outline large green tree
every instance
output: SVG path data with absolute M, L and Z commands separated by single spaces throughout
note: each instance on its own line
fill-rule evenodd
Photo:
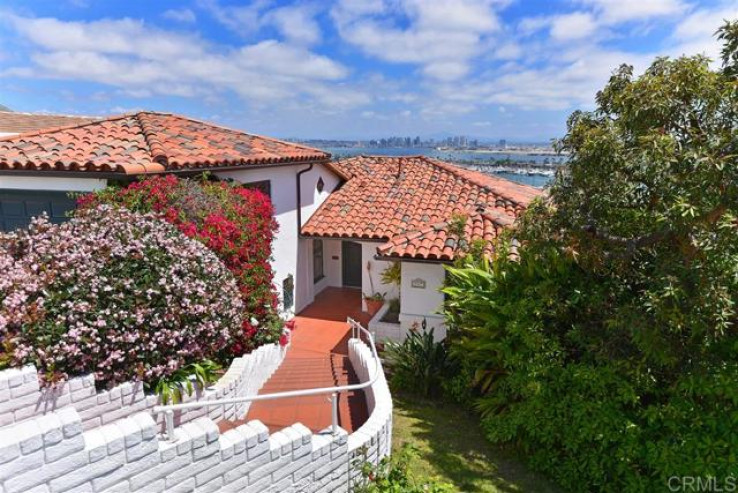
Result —
M 632 66 L 621 66 L 597 96 L 597 110 L 571 114 L 566 135 L 557 145 L 570 155 L 567 167 L 555 179 L 546 198 L 530 208 L 514 235 L 500 242 L 495 258 L 482 260 L 471 255 L 449 273 L 447 318 L 455 329 L 454 346 L 474 372 L 482 395 L 479 404 L 490 439 L 519 444 L 535 464 L 571 490 L 642 491 L 667 488 L 670 477 L 717 477 L 718 484 L 738 475 L 738 190 L 738 23 L 728 23 L 717 34 L 723 42 L 722 67 L 714 70 L 706 57 L 657 58 L 642 75 L 634 76 Z

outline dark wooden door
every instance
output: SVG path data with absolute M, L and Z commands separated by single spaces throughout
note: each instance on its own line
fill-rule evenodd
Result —
M 361 288 L 362 284 L 362 249 L 360 244 L 352 242 L 344 241 L 342 244 L 342 270 L 343 286 L 350 287 L 356 287 Z

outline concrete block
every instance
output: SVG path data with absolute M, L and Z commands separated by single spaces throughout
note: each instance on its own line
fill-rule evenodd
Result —
M 92 479 L 110 474 L 117 469 L 122 467 L 125 463 L 125 456 L 121 453 L 111 456 L 106 456 L 102 459 L 83 467 L 73 470 L 66 474 L 50 481 L 49 483 L 52 493 L 59 493 L 73 489 L 76 491 L 92 491 Z M 89 488 L 84 486 L 89 484 Z
M 48 464 L 55 462 L 76 452 L 83 450 L 85 446 L 85 440 L 83 435 L 79 434 L 65 439 L 53 446 L 49 447 L 45 447 L 44 451 L 45 453 L 45 462 Z
M 123 434 L 126 448 L 133 447 L 142 441 L 142 432 L 136 421 L 130 418 L 126 418 L 115 423 Z
M 155 437 L 157 432 L 157 426 L 150 414 L 146 413 L 139 413 L 132 416 L 132 418 L 137 424 L 141 430 L 142 436 L 144 440 L 150 439 Z
M 248 423 L 235 428 L 245 437 L 246 443 L 246 448 L 251 448 L 255 446 L 259 443 L 259 435 L 260 431 L 249 425 L 252 423 Z
M 53 413 L 41 417 L 37 419 L 38 423 L 43 435 L 44 446 L 47 447 L 57 444 L 63 439 L 63 433 L 61 421 L 55 413 Z
M 72 408 L 65 408 L 58 411 L 57 415 L 62 424 L 63 433 L 65 438 L 69 438 L 82 433 L 82 427 L 80 418 L 77 412 Z
M 187 433 L 190 438 L 191 446 L 192 449 L 198 448 L 204 446 L 206 443 L 206 431 L 202 428 L 195 422 L 190 422 L 192 423 L 187 423 L 180 427 Z
M 247 423 L 247 424 L 258 433 L 258 441 L 261 442 L 269 440 L 269 430 L 261 421 L 257 420 L 253 420 Z
M 159 448 L 160 458 L 162 462 L 167 462 L 173 459 L 177 456 L 177 446 L 176 442 L 160 441 L 159 444 Z
M 11 389 L 22 385 L 24 381 L 24 375 L 21 370 L 13 368 L 14 369 L 9 369 L 2 372 L 2 379 L 6 381 L 8 385 Z
M 85 443 L 85 449 L 88 454 L 88 462 L 93 463 L 106 457 L 107 457 L 107 443 L 102 431 L 97 429 L 84 433 Z
M 293 473 L 310 464 L 312 460 L 308 454 L 299 459 L 286 462 L 283 467 L 279 468 L 272 473 L 273 482 L 276 483 L 285 478 L 289 479 L 291 482 Z
M 112 455 L 123 450 L 125 446 L 125 439 L 122 430 L 115 425 L 105 425 L 98 429 L 103 433 L 103 435 L 107 444 L 108 454 Z
M 212 480 L 208 483 L 197 487 L 197 493 L 209 493 L 213 492 L 218 491 L 222 488 L 223 484 L 223 477 L 217 477 Z
M 159 464 L 159 454 L 150 454 L 137 461 L 128 463 L 106 475 L 92 479 L 92 483 L 95 491 L 101 491 L 125 481 L 127 486 L 127 479 L 143 471 L 149 470 Z
M 175 484 L 171 484 L 168 477 L 165 482 L 165 486 L 167 493 L 187 493 L 191 492 L 195 490 L 195 481 L 194 477 L 185 480 L 179 483 Z
M 20 447 L 15 438 L 10 436 L 10 433 L 0 431 L 0 464 L 7 463 L 20 456 Z
M 27 470 L 23 474 L 15 475 L 9 480 L 5 481 L 4 485 L 6 493 L 21 493 L 26 491 L 35 486 L 63 476 L 77 469 L 82 468 L 87 465 L 87 453 L 79 452 L 67 456 L 55 462 L 33 470 Z
M 219 454 L 220 450 L 218 442 L 214 442 L 205 445 L 205 446 L 197 448 L 192 450 L 193 461 L 199 461 L 211 456 L 214 454 Z
M 217 440 L 220 434 L 218 427 L 212 420 L 204 418 L 199 419 L 194 422 L 199 426 L 205 431 L 206 435 L 206 442 L 211 443 Z
M 221 440 L 225 436 L 230 441 L 234 454 L 239 454 L 245 451 L 246 447 L 246 443 L 247 439 L 238 429 L 232 429 L 227 431 L 221 436 Z
M 39 388 L 38 381 L 34 380 L 33 382 L 24 382 L 20 385 L 9 389 L 11 399 L 16 399 L 20 397 L 32 394 L 37 398 L 39 397 Z
M 13 433 L 20 446 L 21 453 L 25 455 L 33 452 L 42 448 L 43 444 L 43 432 L 36 420 L 32 420 L 16 424 L 13 429 Z
M 131 447 L 126 447 L 125 451 L 126 453 L 126 458 L 128 462 L 135 462 L 150 454 L 158 453 L 158 442 L 154 439 L 147 440 L 143 440 L 137 444 Z
M 197 462 L 193 462 L 189 467 L 179 469 L 166 477 L 166 487 L 168 491 L 172 485 L 174 486 L 189 479 L 193 479 L 193 487 L 195 486 L 194 481 L 195 476 L 203 471 L 215 466 L 221 461 L 218 453 L 207 458 Z
M 129 482 L 132 491 L 141 490 L 146 491 L 146 485 L 157 480 L 165 480 L 167 476 L 179 470 L 188 468 L 192 461 L 190 455 L 188 454 L 179 456 L 165 463 L 161 463 L 154 467 L 130 477 Z
M 13 460 L 0 465 L 0 486 L 6 481 L 27 471 L 37 469 L 42 467 L 44 463 L 44 454 L 42 449 L 27 455 L 22 455 Z

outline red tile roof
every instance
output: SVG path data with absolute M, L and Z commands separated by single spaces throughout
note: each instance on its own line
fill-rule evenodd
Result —
M 332 166 L 351 178 L 327 199 L 302 228 L 302 233 L 307 236 L 381 240 L 386 242 L 377 249 L 380 255 L 390 257 L 448 261 L 454 258 L 459 239 L 451 232 L 453 219 L 466 217 L 464 241 L 485 240 L 489 246 L 503 229 L 511 227 L 518 216 L 534 198 L 542 194 L 541 190 L 422 156 L 404 157 L 362 156 L 334 162 Z
M 0 134 L 13 133 L 22 133 L 35 131 L 43 129 L 72 125 L 77 125 L 91 122 L 100 118 L 94 117 L 65 115 L 24 113 L 7 111 L 0 111 Z
M 104 172 L 128 175 L 186 170 L 204 170 L 225 167 L 276 164 L 330 159 L 330 154 L 313 148 L 246 133 L 171 114 L 148 112 L 139 112 L 86 123 L 12 136 L 0 139 L 0 170 L 69 171 Z

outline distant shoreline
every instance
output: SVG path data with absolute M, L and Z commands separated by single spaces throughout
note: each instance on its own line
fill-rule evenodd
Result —
M 548 153 L 546 149 L 513 149 L 497 150 L 491 149 L 463 150 L 459 149 L 447 150 L 436 147 L 412 148 L 390 147 L 379 148 L 373 147 L 322 147 L 333 155 L 336 160 L 358 155 L 397 156 L 414 156 L 421 155 L 453 163 L 466 168 L 516 181 L 538 187 L 543 187 L 550 182 L 556 172 L 565 162 L 568 156 Z
M 511 154 L 520 155 L 543 156 L 568 156 L 568 153 L 562 152 L 558 152 L 553 149 L 464 149 L 442 148 L 437 148 L 435 150 L 452 152 L 457 151 L 484 154 Z

